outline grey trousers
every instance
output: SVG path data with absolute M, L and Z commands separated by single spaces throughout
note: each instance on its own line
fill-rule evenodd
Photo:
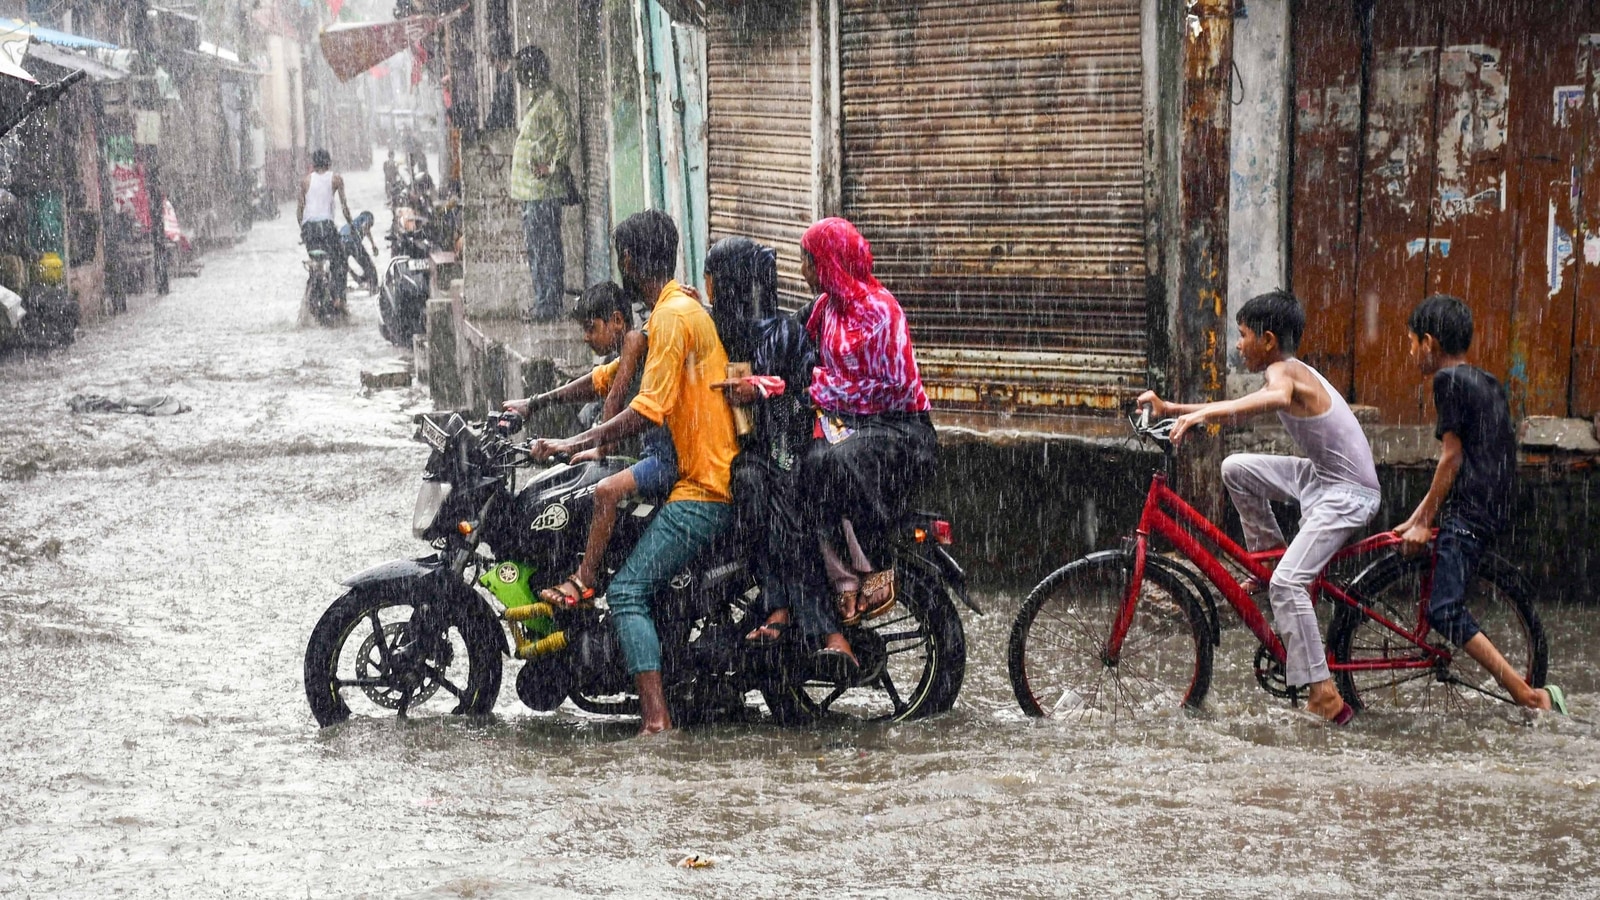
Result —
M 1300 529 L 1272 574 L 1270 591 L 1273 625 L 1286 646 L 1286 681 L 1291 685 L 1305 685 L 1330 678 L 1325 650 L 1308 588 L 1336 552 L 1377 513 L 1381 493 L 1361 485 L 1322 481 L 1316 476 L 1309 459 L 1263 454 L 1235 454 L 1224 459 L 1221 476 L 1243 525 L 1247 548 L 1255 551 L 1283 545 L 1284 539 L 1270 508 L 1270 501 L 1297 502 L 1301 508 Z
M 533 303 L 530 312 L 534 318 L 544 320 L 557 319 L 561 314 L 564 289 L 564 254 L 561 235 L 562 207 L 559 199 L 525 201 L 522 216 L 525 246 L 533 288 Z

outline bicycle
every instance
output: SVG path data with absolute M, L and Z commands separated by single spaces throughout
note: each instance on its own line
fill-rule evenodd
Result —
M 1210 547 L 1260 585 L 1271 580 L 1267 565 L 1283 555 L 1284 549 L 1247 552 L 1170 487 L 1176 453 L 1170 438 L 1174 418 L 1151 424 L 1147 408 L 1140 419 L 1129 418 L 1137 435 L 1160 446 L 1166 466 L 1153 474 L 1138 526 L 1120 549 L 1092 553 L 1053 572 L 1034 588 L 1020 610 L 1010 637 L 1007 662 L 1014 693 L 1025 714 L 1039 718 L 1137 715 L 1166 710 L 1199 710 L 1210 688 L 1214 648 L 1221 643 L 1214 587 L 1258 641 L 1254 674 L 1261 687 L 1276 696 L 1298 702 L 1300 691 L 1284 681 L 1284 647 L 1249 592 Z M 1430 628 L 1426 615 L 1434 560 L 1432 552 L 1409 557 L 1398 552 L 1399 536 L 1386 531 L 1345 546 L 1310 586 L 1314 603 L 1328 597 L 1334 606 L 1326 649 L 1330 670 L 1344 699 L 1358 710 L 1424 710 L 1440 707 L 1458 712 L 1497 701 L 1512 702 L 1489 674 Z M 1467 595 L 1468 609 L 1532 687 L 1543 687 L 1548 660 L 1545 638 L 1522 577 L 1508 561 L 1488 552 Z M 1151 550 L 1152 538 L 1163 538 L 1193 569 Z M 1329 574 L 1354 569 L 1349 579 Z

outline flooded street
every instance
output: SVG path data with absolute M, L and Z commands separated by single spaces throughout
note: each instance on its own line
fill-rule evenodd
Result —
M 1590 721 L 1600 689 L 1600 631 L 1593 608 L 1540 607 L 1550 639 L 1550 677 L 1573 695 L 1575 718 L 1527 717 L 1509 708 L 1473 720 L 1365 715 L 1344 731 L 1317 727 L 1257 689 L 1237 627 L 1222 647 L 1207 713 L 1129 725 L 1066 727 L 1024 719 L 1006 681 L 1004 647 L 1021 595 L 997 588 L 981 597 L 990 614 L 967 617 L 968 675 L 955 711 L 929 721 L 877 728 L 721 726 L 632 741 L 633 726 L 563 711 L 533 715 L 516 702 L 510 667 L 492 722 L 357 721 L 319 732 L 306 705 L 300 674 L 306 637 L 346 575 L 388 558 L 422 553 L 408 522 L 425 449 L 410 440 L 410 415 L 429 407 L 418 390 L 361 391 L 359 372 L 396 355 L 377 333 L 375 300 L 352 291 L 353 322 L 337 329 L 297 325 L 302 253 L 288 215 L 257 225 L 240 247 L 207 255 L 203 273 L 80 333 L 77 344 L 44 357 L 0 359 L 0 679 L 0 895 L 23 897 L 788 897 L 1256 896 L 1593 897 L 1600 893 L 1600 742 Z M 171 418 L 68 414 L 68 397 L 172 394 L 193 410 Z M 380 179 L 351 175 L 352 210 L 381 208 Z M 710 869 L 680 870 L 673 863 L 691 853 L 715 860 Z

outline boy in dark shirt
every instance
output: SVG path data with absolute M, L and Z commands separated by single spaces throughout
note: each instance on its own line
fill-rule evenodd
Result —
M 1566 713 L 1565 697 L 1559 686 L 1531 687 L 1480 631 L 1463 598 L 1489 542 L 1508 524 L 1515 463 L 1515 444 L 1505 392 L 1491 374 L 1464 362 L 1474 329 L 1470 309 L 1458 298 L 1436 294 L 1422 301 L 1409 316 L 1409 353 L 1424 376 L 1432 376 L 1437 419 L 1436 436 L 1444 445 L 1430 489 L 1411 516 L 1393 531 L 1404 540 L 1403 550 L 1410 555 L 1426 548 L 1434 519 L 1438 518 L 1435 565 L 1428 615 L 1431 626 L 1485 667 L 1520 706 Z

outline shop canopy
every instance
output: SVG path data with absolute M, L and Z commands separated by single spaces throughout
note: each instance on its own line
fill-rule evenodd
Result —
M 426 15 L 409 17 L 392 22 L 373 24 L 367 23 L 335 25 L 322 31 L 318 38 L 324 55 L 331 69 L 341 81 L 347 81 L 414 45 L 441 26 L 443 17 Z
M 90 38 L 59 31 L 24 22 L 17 19 L 0 17 L 0 34 L 16 31 L 22 31 L 39 42 L 79 50 L 118 50 L 117 45 Z

